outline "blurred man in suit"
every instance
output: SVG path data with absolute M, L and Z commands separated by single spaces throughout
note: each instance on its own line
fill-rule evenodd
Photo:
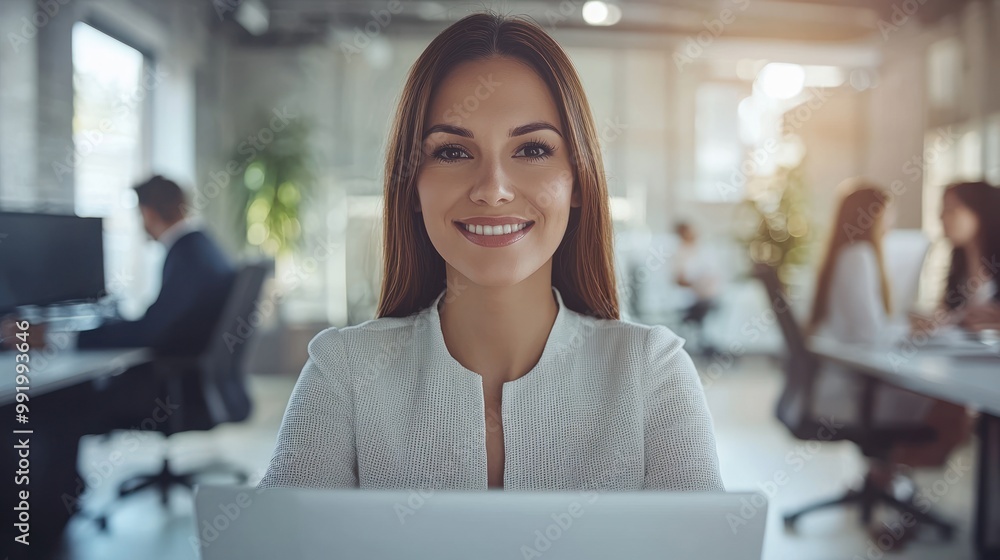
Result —
M 158 297 L 141 318 L 135 321 L 121 321 L 105 324 L 96 329 L 79 333 L 77 344 L 79 348 L 112 347 L 152 347 L 160 354 L 183 355 L 198 355 L 204 348 L 224 303 L 235 272 L 218 246 L 185 216 L 186 201 L 183 192 L 177 184 L 159 175 L 135 187 L 145 231 L 166 248 L 167 252 L 163 266 L 161 288 Z
M 145 231 L 166 248 L 159 295 L 140 319 L 132 321 L 109 321 L 95 329 L 71 334 L 67 346 L 85 348 L 152 347 L 158 355 L 192 356 L 199 354 L 205 347 L 235 276 L 235 271 L 215 242 L 185 215 L 186 203 L 183 191 L 176 183 L 158 175 L 134 187 Z M 33 328 L 33 345 L 38 349 L 45 339 L 45 324 L 35 324 Z M 13 319 L 6 319 L 4 331 L 13 331 Z
M 31 547 L 19 546 L 10 550 L 13 557 L 47 558 L 57 544 L 64 526 L 77 508 L 80 495 L 95 478 L 92 465 L 77 471 L 79 440 L 83 435 L 105 433 L 120 429 L 150 428 L 168 420 L 178 407 L 166 394 L 163 371 L 147 364 L 97 383 L 76 385 L 31 399 L 32 420 L 37 436 L 32 438 L 31 459 L 32 488 Z M 71 334 L 69 344 L 80 348 L 151 347 L 158 356 L 194 356 L 200 354 L 208 344 L 235 277 L 235 271 L 217 245 L 185 216 L 186 199 L 179 185 L 161 176 L 156 176 L 134 187 L 146 233 L 167 247 L 159 295 L 141 318 L 133 321 L 110 321 L 92 330 Z M 185 404 L 193 404 L 200 396 L 197 371 L 168 371 L 178 378 Z M 31 337 L 33 348 L 40 348 L 45 338 L 45 326 L 33 324 Z M 10 464 L 1 465 L 4 472 L 13 473 L 17 456 L 9 451 L 0 456 Z M 14 525 L 5 518 L 0 535 L 7 544 L 13 541 L 7 533 Z M 4 497 L 9 504 L 16 496 L 8 481 Z M 105 484 L 106 475 L 95 477 Z M 12 329 L 9 319 L 3 330 Z M 7 552 L 0 546 L 0 556 Z

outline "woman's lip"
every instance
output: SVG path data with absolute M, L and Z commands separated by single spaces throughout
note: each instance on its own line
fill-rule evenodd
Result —
M 507 222 L 512 224 L 516 223 L 518 224 L 525 223 L 531 225 L 535 223 L 533 220 L 517 220 L 519 221 Z M 468 222 L 464 222 L 457 220 L 453 220 L 454 223 L 462 225 L 487 225 L 485 224 L 469 224 Z M 498 225 L 505 225 L 503 224 L 488 224 L 493 226 Z
M 532 229 L 535 222 L 529 221 L 527 226 L 520 230 L 509 234 L 485 236 L 476 234 L 469 232 L 461 222 L 455 221 L 454 223 L 457 229 L 471 242 L 480 246 L 493 248 L 506 246 L 515 243 L 521 239 Z

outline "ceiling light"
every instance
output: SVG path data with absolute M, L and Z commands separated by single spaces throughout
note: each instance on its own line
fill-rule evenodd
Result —
M 802 66 L 795 64 L 771 62 L 762 68 L 756 79 L 756 84 L 765 95 L 774 99 L 790 99 L 800 94 L 803 90 L 805 79 L 805 72 Z
M 586 23 L 597 26 L 607 26 L 616 24 L 621 18 L 621 9 L 616 5 L 597 0 L 592 0 L 586 2 L 583 6 L 582 11 L 582 15 Z

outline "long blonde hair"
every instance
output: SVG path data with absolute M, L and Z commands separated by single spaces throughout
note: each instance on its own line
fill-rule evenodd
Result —
M 848 193 L 842 198 L 833 226 L 825 256 L 820 267 L 810 320 L 808 326 L 808 332 L 812 334 L 827 315 L 830 307 L 829 294 L 831 289 L 832 277 L 838 257 L 845 246 L 858 241 L 869 242 L 873 247 L 877 260 L 879 281 L 884 310 L 888 315 L 891 311 L 890 289 L 884 265 L 882 236 L 884 215 L 891 198 L 888 191 L 863 179 L 854 178 L 843 182 L 837 189 Z

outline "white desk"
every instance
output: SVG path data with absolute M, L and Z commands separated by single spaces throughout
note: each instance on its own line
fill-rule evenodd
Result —
M 847 366 L 881 381 L 919 393 L 975 409 L 980 411 L 979 437 L 980 447 L 976 494 L 978 502 L 975 517 L 975 546 L 980 560 L 1000 560 L 1000 355 L 984 355 L 954 354 L 939 350 L 917 350 L 901 348 L 875 348 L 868 346 L 844 344 L 827 339 L 812 338 L 809 342 L 809 349 L 821 358 Z
M 77 384 L 105 376 L 119 374 L 134 366 L 150 361 L 154 357 L 150 348 L 119 348 L 115 349 L 74 350 L 56 350 L 50 353 L 31 351 L 27 364 L 30 369 L 28 374 L 30 381 L 27 392 L 31 398 Z M 0 356 L 0 407 L 14 403 L 16 394 L 15 351 L 1 351 Z
M 914 353 L 903 348 L 883 348 L 839 343 L 830 339 L 812 338 L 809 343 L 810 350 L 824 358 L 863 371 L 884 381 L 912 391 L 985 412 L 993 416 L 1000 416 L 1000 354 L 991 355 L 952 354 L 934 350 L 919 350 Z

